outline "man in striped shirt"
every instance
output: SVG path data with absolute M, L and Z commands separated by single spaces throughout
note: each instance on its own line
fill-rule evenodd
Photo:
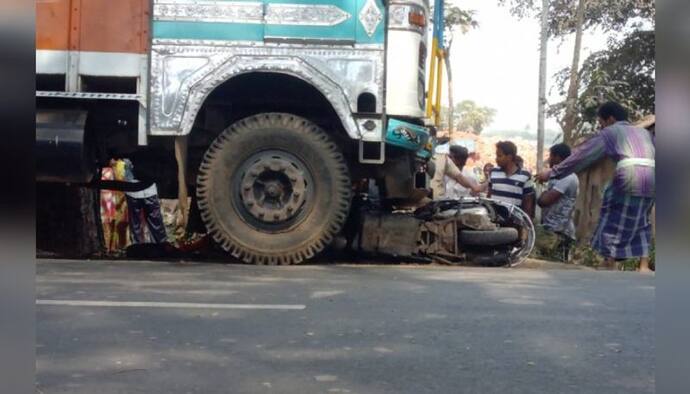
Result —
M 489 175 L 488 190 L 488 197 L 518 206 L 523 210 L 532 218 L 534 217 L 535 203 L 535 192 L 530 172 L 523 169 L 518 164 L 517 148 L 515 144 L 509 141 L 499 141 L 496 145 L 496 163 L 498 167 L 492 169 Z

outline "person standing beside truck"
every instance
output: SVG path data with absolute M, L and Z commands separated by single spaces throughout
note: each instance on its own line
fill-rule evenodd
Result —
M 570 174 L 582 171 L 607 156 L 616 161 L 616 168 L 612 182 L 605 187 L 599 220 L 592 239 L 592 247 L 606 259 L 600 268 L 609 269 L 617 269 L 617 261 L 633 258 L 640 258 L 640 271 L 645 272 L 649 271 L 649 252 L 652 239 L 650 213 L 654 204 L 655 186 L 655 148 L 653 139 L 649 131 L 629 124 L 627 110 L 616 102 L 607 102 L 598 109 L 597 115 L 601 131 L 576 148 L 568 158 L 559 164 L 538 174 L 538 180 L 544 182 L 553 177 L 560 179 Z
M 472 190 L 459 184 L 455 179 L 446 176 L 444 177 L 446 192 L 446 198 L 456 200 L 464 197 L 468 197 L 472 195 L 477 195 Z M 462 167 L 458 166 L 464 177 L 473 182 L 478 184 L 479 182 L 477 178 L 470 167 L 469 169 L 467 162 L 473 157 L 472 152 L 470 152 L 470 148 L 465 147 L 465 151 L 459 150 L 459 161 Z
M 448 199 L 446 187 L 446 179 L 452 179 L 462 186 L 469 189 L 476 194 L 481 190 L 481 186 L 476 182 L 462 173 L 463 168 L 469 155 L 465 147 L 457 145 L 450 145 L 448 153 L 439 152 L 435 154 L 433 160 L 435 167 L 434 175 L 430 182 L 432 188 L 434 200 L 439 200 Z
M 127 234 L 128 224 L 128 214 L 125 193 L 114 190 L 101 190 L 101 215 L 104 227 L 104 235 L 107 253 L 116 253 L 125 249 L 128 243 Z M 113 181 L 124 181 L 124 162 L 121 160 L 111 160 L 108 167 L 102 168 L 102 175 L 101 179 Z
M 156 184 L 152 183 L 150 186 L 140 191 L 132 192 L 125 192 L 129 214 L 130 226 L 133 242 L 137 244 L 146 243 L 145 224 L 148 229 L 154 242 L 159 243 L 167 242 L 167 236 L 162 216 Z M 125 166 L 125 181 L 135 183 L 141 182 L 134 177 L 132 162 L 128 159 L 123 159 Z

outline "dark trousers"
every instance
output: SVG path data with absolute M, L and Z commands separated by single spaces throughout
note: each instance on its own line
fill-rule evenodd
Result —
M 570 251 L 574 242 L 571 238 L 563 234 L 557 233 L 559 237 L 558 253 L 560 257 L 562 262 L 568 262 L 570 258 Z
M 158 195 L 150 197 L 144 198 L 134 198 L 127 195 L 127 200 L 131 232 L 134 243 L 146 243 L 144 223 L 145 221 L 155 243 L 167 242 L 167 237 L 160 206 Z

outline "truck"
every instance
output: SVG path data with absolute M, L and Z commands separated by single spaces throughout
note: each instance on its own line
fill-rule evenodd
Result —
M 36 2 L 36 180 L 46 184 L 98 185 L 101 169 L 112 158 L 128 157 L 133 163 L 138 178 L 156 183 L 161 197 L 187 196 L 189 190 L 208 234 L 224 251 L 243 262 L 259 264 L 297 264 L 318 255 L 340 235 L 352 215 L 353 198 L 373 188 L 389 209 L 393 206 L 413 206 L 428 196 L 435 128 L 428 114 L 437 112 L 441 89 L 427 95 L 426 80 L 429 42 L 430 6 L 427 0 L 49 0 Z M 436 3 L 437 16 L 442 8 L 442 0 Z M 442 18 L 435 18 L 438 29 Z

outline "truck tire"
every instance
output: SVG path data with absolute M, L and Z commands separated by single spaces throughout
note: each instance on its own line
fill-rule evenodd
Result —
M 201 215 L 209 233 L 223 249 L 244 262 L 258 264 L 296 264 L 311 258 L 324 249 L 341 229 L 348 215 L 351 197 L 351 184 L 347 163 L 336 145 L 322 129 L 304 118 L 284 113 L 265 113 L 246 118 L 235 123 L 221 133 L 208 148 L 201 163 L 197 183 L 198 203 Z
M 476 230 L 464 230 L 460 231 L 460 242 L 465 245 L 476 246 L 493 246 L 510 244 L 518 240 L 519 235 L 517 229 L 510 227 L 502 227 L 495 230 L 486 231 Z

